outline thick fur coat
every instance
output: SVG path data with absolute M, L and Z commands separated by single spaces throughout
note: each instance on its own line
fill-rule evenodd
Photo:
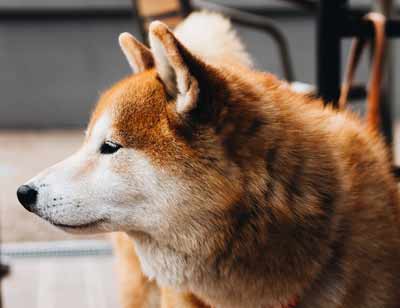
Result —
M 397 189 L 386 148 L 378 133 L 368 128 L 353 114 L 324 107 L 321 102 L 295 92 L 272 75 L 252 70 L 249 57 L 231 29 L 228 21 L 217 15 L 205 13 L 191 15 L 174 33 L 158 21 L 149 26 L 151 51 L 128 34 L 121 34 L 120 44 L 135 74 L 119 82 L 103 94 L 89 124 L 87 138 L 82 150 L 71 159 L 43 173 L 27 184 L 39 187 L 43 183 L 52 188 L 53 174 L 69 168 L 68 176 L 60 180 L 71 189 L 56 188 L 59 195 L 75 193 L 81 204 L 80 209 L 70 206 L 54 212 L 46 208 L 46 200 L 55 194 L 51 188 L 38 199 L 36 213 L 68 231 L 90 232 L 109 231 L 123 231 L 130 236 L 117 235 L 119 255 L 127 271 L 123 275 L 137 275 L 132 284 L 123 286 L 124 294 L 144 284 L 142 296 L 146 296 L 148 281 L 140 272 L 163 288 L 161 296 L 162 307 L 286 307 L 295 301 L 296 307 L 347 308 L 353 307 L 376 308 L 398 308 L 400 297 L 400 243 Z M 103 140 L 111 140 L 120 146 L 119 150 L 105 158 L 93 150 L 102 144 Z M 99 169 L 107 176 L 106 193 L 98 188 Z M 80 183 L 83 177 L 88 189 L 74 188 L 69 183 L 73 181 Z M 77 213 L 84 213 L 96 223 L 84 220 Z M 84 202 L 94 195 L 96 201 Z

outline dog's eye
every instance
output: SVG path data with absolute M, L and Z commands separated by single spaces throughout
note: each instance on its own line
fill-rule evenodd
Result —
M 110 141 L 106 141 L 101 145 L 100 149 L 100 153 L 103 154 L 112 154 L 119 150 L 121 147 L 121 145 L 115 143 Z

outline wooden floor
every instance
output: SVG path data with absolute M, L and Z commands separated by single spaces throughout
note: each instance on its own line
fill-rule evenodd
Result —
M 111 256 L 86 256 L 84 257 L 71 257 L 19 258 L 12 259 L 8 263 L 11 267 L 11 275 L 4 280 L 2 284 L 3 300 L 3 308 L 10 308 L 110 308 L 119 307 L 118 300 L 116 279 L 113 266 L 114 261 Z

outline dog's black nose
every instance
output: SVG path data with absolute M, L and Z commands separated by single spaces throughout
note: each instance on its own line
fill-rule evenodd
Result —
M 17 191 L 17 195 L 19 202 L 23 205 L 25 209 L 32 212 L 33 207 L 36 202 L 37 196 L 37 190 L 27 185 L 23 185 L 19 187 Z

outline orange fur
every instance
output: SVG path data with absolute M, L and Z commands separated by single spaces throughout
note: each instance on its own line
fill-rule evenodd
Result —
M 291 226 L 283 233 L 289 236 L 310 232 L 321 233 L 313 240 L 305 242 L 304 252 L 298 251 L 297 237 L 284 239 L 289 243 L 281 250 L 274 250 L 280 261 L 288 255 L 301 254 L 292 267 L 288 265 L 279 278 L 285 280 L 293 286 L 293 294 L 302 294 L 305 286 L 309 286 L 319 272 L 323 271 L 324 261 L 308 264 L 309 260 L 317 256 L 325 261 L 332 257 L 331 242 L 344 241 L 340 234 L 352 225 L 354 242 L 349 248 L 348 257 L 343 257 L 348 273 L 363 272 L 374 273 L 369 260 L 354 262 L 354 258 L 362 252 L 357 250 L 358 245 L 371 256 L 375 258 L 383 257 L 388 251 L 397 256 L 399 240 L 397 227 L 398 221 L 388 211 L 392 209 L 397 216 L 398 204 L 396 186 L 391 174 L 385 147 L 375 132 L 370 131 L 353 115 L 321 107 L 321 102 L 308 103 L 310 99 L 281 88 L 280 83 L 272 76 L 242 70 L 240 79 L 236 74 L 219 76 L 229 80 L 230 88 L 228 94 L 215 92 L 215 96 L 227 96 L 233 100 L 230 106 L 223 107 L 216 125 L 226 150 L 224 154 L 207 146 L 207 157 L 214 157 L 217 167 L 219 154 L 226 155 L 243 169 L 243 176 L 237 187 L 244 186 L 258 198 L 260 187 L 278 175 L 277 169 L 282 182 L 276 184 L 274 201 L 270 209 L 275 224 Z M 204 171 L 208 163 L 202 160 L 201 140 L 188 145 L 180 135 L 174 135 L 171 126 L 168 105 L 161 85 L 157 79 L 154 70 L 131 78 L 118 85 L 125 100 L 121 101 L 119 129 L 122 143 L 145 151 L 155 163 L 191 178 L 202 189 L 208 189 L 202 183 L 224 181 L 221 176 L 209 171 L 204 174 L 196 173 L 197 181 L 182 165 L 182 160 L 190 160 Z M 226 214 L 214 222 L 220 228 L 234 228 L 244 228 L 228 218 L 232 215 L 240 219 L 246 210 L 231 206 L 232 202 L 244 191 L 240 188 L 235 195 L 228 189 L 219 211 Z M 309 198 L 307 206 L 290 207 L 285 198 L 291 198 L 292 202 L 301 201 L 310 189 L 321 189 L 320 194 L 327 194 L 328 208 L 323 208 L 316 197 Z M 232 253 L 241 254 L 251 239 L 246 237 L 246 226 L 242 235 L 236 235 Z M 281 234 L 276 239 L 270 238 L 272 229 L 267 233 L 258 233 L 259 237 L 263 238 L 272 245 L 277 245 L 283 239 Z M 330 207 L 340 199 L 347 206 L 339 206 L 335 215 L 343 216 L 345 223 L 335 218 Z M 264 153 L 277 147 L 281 157 L 272 157 L 264 162 Z M 285 120 L 276 122 L 273 116 L 265 119 L 262 114 L 277 113 Z M 377 222 L 379 216 L 381 226 L 369 240 L 370 231 Z M 229 241 L 215 237 L 216 246 L 231 245 Z M 345 307 L 354 307 L 359 299 L 349 298 Z M 393 270 L 399 266 L 397 257 L 388 264 Z M 331 231 L 321 234 L 325 224 L 332 224 Z M 264 88 L 254 89 L 250 83 L 264 83 Z M 358 285 L 358 279 L 349 278 L 348 285 Z M 267 221 L 252 222 L 262 229 Z M 264 102 L 260 104 L 259 90 L 263 90 Z M 259 173 L 265 168 L 270 171 L 266 174 Z M 297 179 L 297 188 L 286 186 L 295 184 Z M 374 276 L 382 275 L 381 269 Z M 263 135 L 268 135 L 267 139 L 259 138 Z M 269 102 L 274 102 L 273 106 L 268 106 Z M 309 219 L 314 222 L 308 226 Z M 351 198 L 346 202 L 346 195 Z M 140 83 L 134 82 L 140 78 Z M 335 245 L 345 245 L 340 242 Z
M 181 114 L 176 108 L 176 99 L 158 76 L 156 70 L 152 69 L 123 80 L 106 93 L 94 114 L 94 120 L 107 103 L 114 116 L 115 137 L 123 146 L 134 148 L 145 153 L 152 163 L 170 174 L 191 183 L 192 203 L 180 208 L 176 215 L 182 220 L 168 230 L 175 235 L 156 240 L 157 244 L 194 259 L 204 266 L 201 278 L 208 283 L 192 286 L 189 298 L 186 292 L 163 290 L 163 307 L 203 307 L 204 303 L 214 306 L 230 306 L 235 304 L 229 296 L 221 296 L 218 290 L 226 288 L 232 293 L 234 284 L 239 299 L 251 301 L 260 290 L 259 283 L 273 303 L 288 303 L 297 295 L 300 299 L 300 307 L 397 307 L 400 263 L 400 242 L 397 186 L 392 175 L 387 150 L 379 135 L 369 129 L 352 113 L 338 111 L 322 106 L 322 102 L 293 92 L 271 75 L 257 72 L 241 66 L 216 67 L 208 65 L 193 55 L 176 41 L 164 38 L 166 51 L 173 50 L 178 70 L 187 70 L 198 83 L 199 95 L 195 105 Z M 147 235 L 132 233 L 133 238 L 143 245 L 154 240 Z M 170 32 L 156 30 L 156 36 L 169 36 Z M 185 234 L 185 239 L 175 234 Z
M 332 308 L 399 308 L 400 232 L 399 197 L 387 149 L 380 135 L 368 127 L 354 114 L 322 106 L 322 102 L 294 92 L 271 74 L 257 72 L 244 65 L 243 50 L 237 42 L 228 45 L 239 47 L 235 59 L 242 59 L 237 65 L 213 52 L 204 58 L 199 44 L 194 55 L 163 23 L 155 22 L 150 25 L 150 50 L 128 35 L 120 37 L 121 45 L 136 74 L 117 83 L 102 95 L 90 121 L 85 144 L 73 156 L 41 173 L 26 184 L 18 194 L 26 208 L 60 228 L 73 233 L 126 231 L 114 236 L 124 308 L 160 303 L 164 308 L 175 307 L 262 307 L 275 308 L 288 307 L 296 299 L 299 307 Z M 153 278 L 162 289 L 161 301 L 153 303 Z
M 161 293 L 162 295 L 161 308 L 210 308 L 210 306 L 206 305 L 192 294 L 188 293 L 183 293 L 175 291 L 171 289 L 166 288 L 162 288 Z

